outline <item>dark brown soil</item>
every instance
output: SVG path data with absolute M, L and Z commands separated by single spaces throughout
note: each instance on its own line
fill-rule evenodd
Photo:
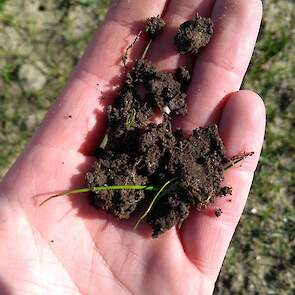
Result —
M 223 213 L 222 209 L 220 208 L 216 210 L 215 213 L 216 217 L 220 217 Z
M 147 33 L 151 39 L 154 39 L 165 26 L 166 24 L 164 20 L 161 17 L 157 16 L 155 17 L 151 17 L 147 19 L 146 25 L 145 29 Z
M 189 71 L 184 67 L 183 66 L 179 67 L 176 71 L 176 79 L 181 83 L 184 85 L 185 85 L 190 81 L 191 77 Z
M 200 48 L 206 46 L 209 42 L 213 34 L 213 23 L 210 18 L 206 18 L 199 16 L 194 20 L 187 21 L 180 25 L 180 27 L 175 37 L 175 44 L 179 52 L 179 53 L 183 54 L 188 53 L 197 54 Z
M 231 194 L 231 187 L 221 187 L 224 170 L 229 161 L 225 156 L 224 148 L 216 125 L 195 129 L 190 137 L 184 139 L 181 130 L 172 131 L 171 122 L 175 116 L 182 116 L 186 114 L 187 108 L 185 89 L 190 80 L 190 72 L 183 67 L 177 69 L 175 73 L 164 73 L 158 70 L 148 61 L 144 59 L 139 59 L 127 74 L 125 83 L 121 88 L 114 104 L 108 107 L 108 121 L 107 142 L 104 148 L 99 148 L 96 161 L 91 171 L 87 173 L 86 177 L 89 187 L 117 185 L 150 185 L 160 188 L 170 179 L 176 179 L 163 193 L 154 205 L 146 220 L 152 227 L 152 236 L 156 237 L 175 225 L 181 225 L 193 209 L 201 209 L 214 201 L 216 197 Z M 90 196 L 91 203 L 98 209 L 102 209 L 120 219 L 128 219 L 139 208 L 145 208 L 151 201 L 157 192 L 141 190 L 125 190 L 93 191 Z M 197 36 L 198 41 L 191 41 L 191 47 L 187 51 L 196 52 L 196 46 L 200 47 L 206 45 L 210 38 L 204 32 L 212 34 L 212 21 L 198 17 L 195 21 L 186 22 L 180 29 L 179 34 L 189 30 Z M 160 110 L 163 116 L 163 123 L 159 124 L 148 123 L 151 117 Z M 148 22 L 151 32 L 157 32 L 159 25 L 154 18 L 149 18 Z

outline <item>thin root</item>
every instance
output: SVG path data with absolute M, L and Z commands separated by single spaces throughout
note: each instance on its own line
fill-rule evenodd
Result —
M 129 50 L 133 47 L 140 37 L 142 33 L 142 31 L 140 31 L 136 36 L 133 42 L 127 47 L 123 56 L 122 57 L 122 61 L 124 65 L 124 67 L 128 69 L 127 63 L 128 55 Z
M 245 153 L 240 156 L 235 156 L 230 159 L 230 164 L 225 167 L 224 170 L 225 171 L 231 168 L 237 166 L 235 165 L 242 161 L 248 157 L 253 156 L 254 154 L 254 152 L 248 152 L 250 153 Z

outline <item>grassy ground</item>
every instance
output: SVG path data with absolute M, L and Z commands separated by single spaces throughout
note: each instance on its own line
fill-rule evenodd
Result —
M 255 89 L 264 99 L 267 107 L 268 119 L 267 134 L 259 167 L 247 207 L 229 251 L 217 284 L 215 294 L 294 294 L 295 290 L 295 166 L 294 162 L 295 146 L 295 103 L 294 99 L 295 87 L 295 3 L 291 0 L 267 0 L 265 4 L 264 19 L 260 37 L 251 66 L 244 82 L 244 88 Z M 65 83 L 70 72 L 82 53 L 92 33 L 105 14 L 109 0 L 52 0 L 48 1 L 26 0 L 0 0 L 0 178 L 20 152 L 42 119 L 49 106 Z

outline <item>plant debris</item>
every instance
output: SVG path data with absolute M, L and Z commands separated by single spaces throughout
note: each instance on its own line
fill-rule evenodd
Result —
M 184 54 L 188 53 L 197 54 L 200 48 L 206 46 L 210 41 L 213 34 L 213 23 L 210 18 L 206 18 L 198 16 L 193 20 L 187 21 L 180 25 L 180 27 L 175 37 L 175 44 L 179 53 Z
M 140 31 L 136 36 L 134 40 L 126 49 L 124 54 L 121 58 L 124 66 L 125 68 L 129 68 L 127 66 L 128 54 L 129 52 L 138 40 L 140 37 L 142 32 Z M 99 85 L 98 83 L 97 85 Z

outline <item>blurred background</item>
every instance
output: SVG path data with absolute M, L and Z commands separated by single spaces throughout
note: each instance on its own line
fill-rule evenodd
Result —
M 295 44 L 295 0 L 265 0 L 264 5 L 264 17 L 258 41 L 252 62 L 242 87 L 257 91 L 263 98 L 267 107 L 268 120 L 266 138 L 263 151 L 247 206 L 229 250 L 216 286 L 215 294 L 295 294 L 295 160 Z M 81 55 L 94 30 L 103 19 L 111 0 L 0 0 L 0 179 L 22 150 L 57 95 L 65 84 L 71 71 Z

